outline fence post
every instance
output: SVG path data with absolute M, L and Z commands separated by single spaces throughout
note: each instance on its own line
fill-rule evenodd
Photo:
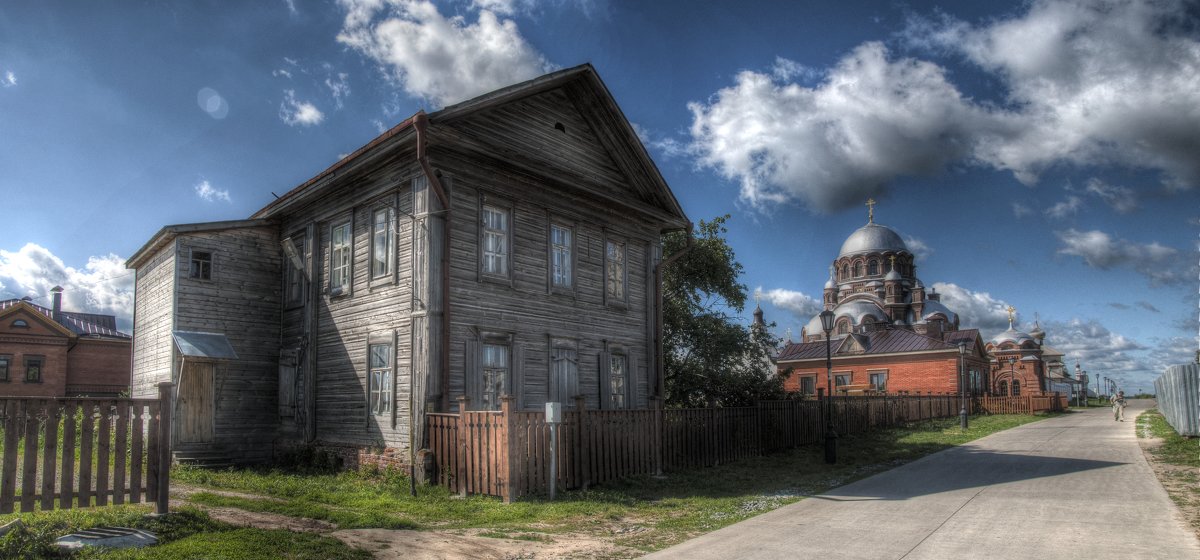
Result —
M 465 497 L 468 491 L 468 473 L 472 472 L 468 463 L 471 459 L 469 448 L 472 442 L 468 435 L 467 413 L 469 408 L 469 397 L 461 396 L 457 398 L 459 414 L 456 423 L 456 452 L 458 457 L 455 475 L 456 490 L 460 496 Z
M 501 447 L 503 455 L 500 459 L 503 476 L 502 482 L 504 494 L 503 499 L 504 503 L 511 503 L 516 497 L 516 490 L 514 460 L 515 454 L 512 448 L 514 439 L 514 405 L 516 398 L 511 395 L 506 395 L 501 398 L 502 423 L 504 427 L 503 439 Z
M 586 490 L 590 484 L 591 476 L 591 467 L 589 454 L 592 441 L 588 426 L 586 404 L 586 398 L 582 395 L 577 395 L 574 397 L 575 403 L 575 407 L 578 412 L 578 431 L 576 442 L 579 452 L 578 458 L 579 466 L 580 484 L 582 489 Z
M 653 410 L 654 420 L 653 435 L 654 439 L 653 443 L 654 449 L 653 455 L 654 467 L 653 465 L 655 475 L 662 475 L 663 471 L 663 400 L 658 397 L 652 397 L 651 402 Z
M 173 409 L 172 394 L 174 383 L 170 382 L 162 382 L 158 384 L 159 394 L 159 405 L 160 419 L 157 437 L 159 441 L 158 480 L 156 514 L 163 515 L 168 514 L 169 498 L 169 473 L 172 457 L 171 437 L 172 433 L 172 413 Z

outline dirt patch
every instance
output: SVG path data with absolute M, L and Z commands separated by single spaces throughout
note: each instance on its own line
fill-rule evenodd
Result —
M 503 560 L 627 558 L 639 557 L 645 553 L 635 549 L 619 546 L 589 535 L 526 533 L 512 535 L 520 538 L 502 538 L 493 531 L 477 530 L 445 530 L 425 531 L 373 529 L 337 530 L 328 534 L 352 546 L 370 551 L 379 560 L 459 560 L 478 559 Z M 497 536 L 481 536 L 489 533 Z
M 1193 530 L 1198 538 L 1200 537 L 1200 469 L 1170 464 L 1159 462 L 1152 451 L 1163 444 L 1162 440 L 1143 432 L 1142 437 L 1138 438 L 1143 454 L 1163 487 L 1176 505 L 1187 523 Z
M 351 546 L 367 550 L 380 560 L 472 560 L 476 559 L 503 560 L 637 558 L 645 553 L 634 548 L 617 545 L 601 537 L 583 533 L 553 533 L 475 529 L 444 530 L 338 529 L 336 525 L 325 521 L 223 507 L 214 507 L 187 501 L 187 497 L 200 492 L 257 500 L 278 500 L 266 496 L 177 485 L 172 488 L 171 508 L 187 505 L 203 509 L 214 519 L 235 525 L 266 529 L 277 529 L 325 534 L 339 539 Z M 633 529 L 623 525 L 612 528 L 613 535 L 624 536 Z

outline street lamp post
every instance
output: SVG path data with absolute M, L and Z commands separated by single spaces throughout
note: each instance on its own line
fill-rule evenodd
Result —
M 1010 373 L 1009 396 L 1016 396 L 1017 387 L 1016 383 L 1015 368 L 1015 364 L 1017 360 L 1015 356 L 1010 356 L 1008 361 L 1010 365 Z
M 960 428 L 965 432 L 968 428 L 968 418 L 966 390 L 967 386 L 965 372 L 965 357 L 967 345 L 966 341 L 959 341 L 958 345 L 959 355 L 959 373 L 960 395 L 961 406 L 959 415 L 960 417 Z
M 834 324 L 834 313 L 828 309 L 820 313 L 822 328 L 825 334 L 826 348 L 827 388 L 825 407 L 826 411 L 825 418 L 826 423 L 825 442 L 825 462 L 829 464 L 836 463 L 837 441 L 838 436 L 833 426 L 832 419 L 832 385 L 831 343 L 830 339 Z

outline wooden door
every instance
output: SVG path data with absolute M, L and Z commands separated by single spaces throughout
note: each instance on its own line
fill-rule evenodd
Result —
M 214 364 L 202 362 L 186 362 L 179 383 L 178 400 L 179 408 L 178 419 L 180 443 L 208 443 L 212 441 L 215 403 L 214 394 Z

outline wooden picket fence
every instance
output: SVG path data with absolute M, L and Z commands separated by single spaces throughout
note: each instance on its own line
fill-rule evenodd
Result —
M 22 511 L 80 508 L 131 503 L 154 502 L 159 513 L 166 513 L 169 488 L 171 409 L 159 403 L 170 403 L 171 383 L 159 384 L 159 399 L 109 399 L 89 398 L 67 399 L 0 398 L 0 421 L 3 428 L 3 446 L 0 450 L 0 514 Z
M 582 488 L 627 476 L 710 466 L 821 442 L 824 434 L 824 403 L 828 403 L 835 431 L 842 435 L 860 433 L 909 422 L 957 416 L 964 403 L 958 395 L 906 395 L 837 396 L 831 399 L 762 402 L 753 407 L 688 409 L 587 410 L 581 397 L 576 399 L 573 409 L 564 411 L 562 423 L 557 427 L 557 477 L 550 476 L 550 428 L 542 412 L 514 410 L 514 398 L 504 397 L 501 411 L 427 414 L 430 445 L 436 467 L 435 482 L 459 493 L 494 495 L 510 501 L 524 495 L 546 493 L 553 478 L 564 489 Z M 982 396 L 967 399 L 974 413 L 1007 414 L 1066 409 L 1066 397 L 1056 394 L 1045 396 L 994 397 Z M 467 399 L 459 399 L 460 411 L 469 409 Z

